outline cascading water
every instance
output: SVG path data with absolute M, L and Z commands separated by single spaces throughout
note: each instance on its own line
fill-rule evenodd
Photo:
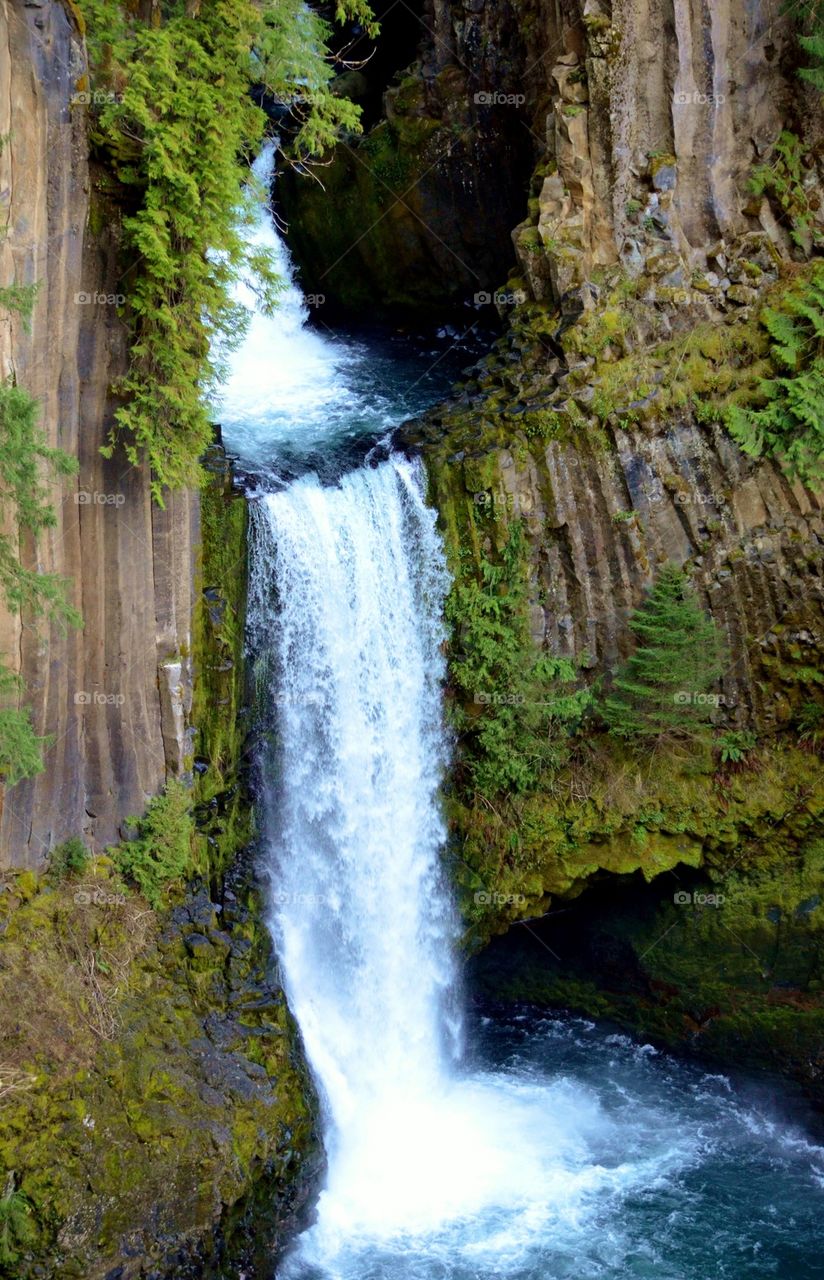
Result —
M 314 1223 L 277 1267 L 280 1280 L 546 1280 L 550 1277 L 755 1280 L 766 1275 L 805 1280 L 819 1274 L 815 1243 L 824 1153 L 729 1084 L 583 1020 L 524 1013 L 512 1019 L 470 1023 L 465 1054 L 456 987 L 456 920 L 441 871 L 444 833 L 437 792 L 449 753 L 441 713 L 443 602 L 448 583 L 434 516 L 425 503 L 419 465 L 391 453 L 378 465 L 350 466 L 353 439 L 362 453 L 409 409 L 407 368 L 384 380 L 378 422 L 353 384 L 364 353 L 308 331 L 293 282 L 286 312 L 254 322 L 246 343 L 235 355 L 222 413 L 226 440 L 260 479 L 252 501 L 251 642 L 269 689 L 275 745 L 263 763 L 263 803 L 271 881 L 272 925 L 289 995 L 322 1098 L 329 1169 Z M 328 457 L 338 458 L 338 475 L 325 485 L 311 470 L 288 482 L 302 437 L 311 456 L 320 438 L 319 403 L 325 396 Z M 354 400 L 359 406 L 348 428 L 341 427 Z M 302 412 L 302 376 L 310 383 Z
M 258 473 L 269 473 L 275 460 L 280 476 L 315 469 L 326 473 L 330 458 L 356 460 L 363 440 L 380 438 L 402 421 L 417 414 L 445 394 L 474 343 L 471 328 L 460 338 L 449 326 L 422 344 L 414 345 L 406 335 L 393 335 L 380 341 L 333 334 L 322 324 L 323 298 L 318 294 L 311 310 L 296 283 L 287 248 L 277 232 L 267 198 L 262 199 L 248 237 L 252 248 L 267 250 L 282 284 L 275 313 L 269 316 L 257 308 L 257 297 L 251 283 L 238 283 L 234 299 L 250 312 L 250 324 L 239 350 L 218 352 L 227 374 L 214 400 L 214 414 L 222 425 L 226 442 L 239 454 L 244 466 Z M 252 168 L 257 187 L 268 194 L 273 180 L 275 147 L 268 142 Z M 311 313 L 321 320 L 320 329 L 308 324 Z

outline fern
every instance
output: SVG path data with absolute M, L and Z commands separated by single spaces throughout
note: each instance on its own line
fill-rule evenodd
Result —
M 781 310 L 766 307 L 761 320 L 771 339 L 771 357 L 777 371 L 774 377 L 761 380 L 759 388 L 761 403 L 756 407 L 734 406 L 727 409 L 725 417 L 728 428 L 745 453 L 755 457 L 772 456 L 779 460 L 790 475 L 816 486 L 824 481 L 824 264 L 818 262 L 805 279 L 789 290 L 782 300 Z
M 815 245 L 820 245 L 824 239 L 821 229 L 816 223 L 816 211 L 811 204 L 805 183 L 804 145 L 797 135 L 788 130 L 783 130 L 773 145 L 769 159 L 754 169 L 750 179 L 750 188 L 757 195 L 767 195 L 775 201 L 790 225 L 793 240 L 807 252 Z
M 513 523 L 497 564 L 483 557 L 478 570 L 470 573 L 454 587 L 447 604 L 447 617 L 453 628 L 451 676 L 462 698 L 453 715 L 463 741 L 465 758 L 472 785 L 489 798 L 504 792 L 523 793 L 535 789 L 544 771 L 559 768 L 569 756 L 569 737 L 575 731 L 592 699 L 589 691 L 576 688 L 577 670 L 575 662 L 537 652 L 529 631 L 526 573 L 526 550 L 521 523 Z

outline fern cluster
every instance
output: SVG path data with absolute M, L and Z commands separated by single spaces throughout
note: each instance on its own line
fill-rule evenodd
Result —
M 817 209 L 812 204 L 805 180 L 808 171 L 804 163 L 804 145 L 800 138 L 789 130 L 783 130 L 773 145 L 769 159 L 754 169 L 750 181 L 750 188 L 757 195 L 768 195 L 777 203 L 791 228 L 792 239 L 807 253 L 824 242 L 824 236 L 816 221 Z
M 818 261 L 803 278 L 784 293 L 779 307 L 765 307 L 761 319 L 769 335 L 775 375 L 760 382 L 760 404 L 751 407 L 733 406 L 726 411 L 726 422 L 731 433 L 745 452 L 756 457 L 775 456 L 790 474 L 816 487 L 824 481 L 824 263 Z
M 580 722 L 592 698 L 587 690 L 576 688 L 576 663 L 537 652 L 529 631 L 525 543 L 521 522 L 514 522 L 497 564 L 483 557 L 477 572 L 468 573 L 453 589 L 447 604 L 447 618 L 453 629 L 451 676 L 460 697 L 453 716 L 462 740 L 463 756 L 473 788 L 490 798 L 503 793 L 523 793 L 535 789 L 544 770 L 560 767 L 569 756 L 570 736 Z
M 277 285 L 269 263 L 259 252 L 250 257 L 244 242 L 246 159 L 262 138 L 266 117 L 249 95 L 253 81 L 290 108 L 295 119 L 293 148 L 300 156 L 320 152 L 334 141 L 340 128 L 356 129 L 359 108 L 331 91 L 334 68 L 325 53 L 329 27 L 300 0 L 215 0 L 199 6 L 175 0 L 152 7 L 150 25 L 121 0 L 81 0 L 95 76 L 109 88 L 96 112 L 93 138 L 126 191 L 123 227 L 127 257 L 121 284 L 132 332 L 130 369 L 118 388 L 123 399 L 109 453 L 120 439 L 131 462 L 151 464 L 154 496 L 161 503 L 164 488 L 196 484 L 201 479 L 199 460 L 212 434 L 205 400 L 217 374 L 210 352 L 215 337 L 223 338 L 223 350 L 242 333 L 243 315 L 231 302 L 231 285 L 240 276 L 255 272 L 270 303 Z M 337 17 L 372 22 L 366 0 L 340 0 Z

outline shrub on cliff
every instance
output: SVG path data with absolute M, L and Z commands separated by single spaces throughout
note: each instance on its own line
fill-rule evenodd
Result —
M 116 866 L 123 875 L 135 882 L 153 908 L 158 909 L 164 904 L 169 887 L 176 881 L 181 881 L 192 870 L 194 828 L 191 793 L 179 780 L 171 780 L 164 793 L 152 799 L 143 819 L 129 818 L 129 822 L 138 826 L 137 838 L 125 842 L 110 851 Z
M 0 535 L 0 597 L 11 613 L 25 612 L 28 620 L 45 617 L 55 621 L 78 625 L 81 617 L 68 601 L 67 582 L 57 575 L 26 566 L 21 559 L 21 539 L 36 539 L 42 531 L 55 526 L 57 519 L 44 478 L 44 468 L 52 475 L 70 475 L 78 469 L 76 461 L 60 450 L 49 447 L 38 423 L 39 405 L 27 391 L 10 381 L 0 382 L 0 523 L 4 531 Z M 8 787 L 43 770 L 42 747 L 49 739 L 36 736 L 28 710 L 18 706 L 22 681 L 0 660 L 0 778 Z M 0 298 L 0 306 L 20 312 L 22 304 L 11 302 L 7 296 Z
M 611 732 L 623 738 L 652 741 L 675 737 L 695 737 L 705 733 L 716 703 L 709 691 L 724 669 L 723 645 L 712 620 L 701 610 L 681 569 L 674 565 L 666 565 L 649 595 L 628 623 L 637 641 L 637 649 L 614 679 L 612 692 L 603 703 L 602 714 Z

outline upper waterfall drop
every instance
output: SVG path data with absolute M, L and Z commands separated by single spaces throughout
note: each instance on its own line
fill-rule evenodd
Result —
M 327 412 L 349 393 L 343 376 L 346 354 L 343 346 L 308 327 L 309 309 L 294 279 L 294 269 L 284 241 L 277 232 L 269 200 L 274 179 L 276 146 L 270 139 L 252 165 L 252 175 L 263 196 L 257 205 L 254 221 L 246 236 L 250 247 L 267 250 L 281 282 L 277 308 L 271 316 L 265 313 L 250 282 L 241 280 L 234 286 L 234 301 L 249 312 L 248 328 L 238 348 L 222 354 L 227 374 L 214 405 L 230 448 L 241 444 L 245 458 L 260 451 L 261 462 L 267 459 L 275 435 L 304 448 L 312 447 L 328 428 Z
M 415 338 L 405 331 L 386 333 L 333 333 L 324 323 L 324 298 L 319 294 L 311 311 L 297 283 L 287 244 L 276 228 L 271 202 L 276 166 L 276 142 L 268 140 L 252 167 L 255 189 L 259 196 L 252 225 L 243 232 L 250 248 L 267 250 L 282 285 L 273 314 L 266 313 L 250 280 L 239 280 L 233 289 L 234 302 L 248 312 L 248 329 L 233 349 L 218 344 L 213 354 L 226 376 L 213 397 L 213 414 L 222 427 L 224 442 L 253 474 L 290 478 L 313 469 L 328 478 L 339 473 L 341 460 L 355 466 L 375 442 L 446 394 L 470 352 L 476 350 L 471 329 L 460 339 L 450 330 Z

